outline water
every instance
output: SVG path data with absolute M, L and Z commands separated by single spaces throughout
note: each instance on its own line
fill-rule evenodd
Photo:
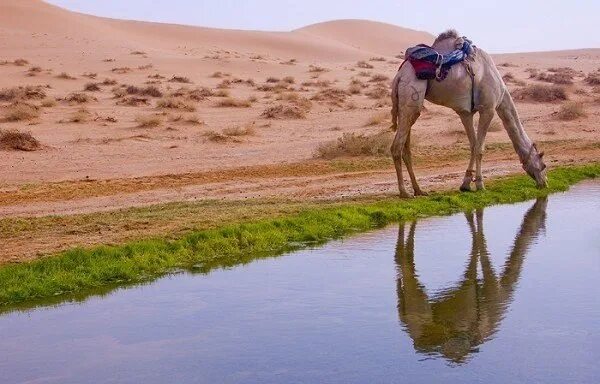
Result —
M 600 379 L 600 288 L 600 183 L 590 181 L 549 199 L 397 225 L 308 250 L 204 275 L 178 274 L 148 285 L 119 289 L 102 296 L 91 296 L 81 303 L 66 303 L 0 315 L 0 383 L 399 383 L 512 383 L 593 383 Z

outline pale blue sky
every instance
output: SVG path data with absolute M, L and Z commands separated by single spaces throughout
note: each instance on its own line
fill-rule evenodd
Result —
M 597 27 L 600 23 L 600 0 L 509 0 L 493 1 L 371 0 L 365 1 L 343 0 L 124 0 L 48 0 L 48 2 L 76 11 L 110 17 L 225 28 L 287 31 L 317 22 L 335 19 L 367 19 L 386 22 L 435 34 L 451 26 L 473 40 L 479 46 L 491 52 L 511 52 L 600 47 L 600 34 Z

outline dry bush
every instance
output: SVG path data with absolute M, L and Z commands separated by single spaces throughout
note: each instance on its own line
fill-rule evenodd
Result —
M 296 65 L 297 61 L 297 59 L 290 59 L 290 60 L 283 62 L 279 63 L 281 64 L 284 65 Z
M 586 76 L 584 81 L 588 84 L 593 85 L 595 86 L 600 85 L 600 70 L 596 70 L 598 71 L 592 72 L 590 73 Z
M 90 79 L 96 79 L 97 77 L 97 73 L 86 72 L 82 74 L 82 76 Z
M 374 67 L 374 66 L 370 64 L 365 61 L 360 61 L 355 65 L 359 68 L 368 69 L 373 69 Z
M 17 66 L 25 66 L 29 64 L 29 62 L 25 59 L 20 58 L 13 61 L 13 64 Z
M 521 86 L 525 86 L 526 84 L 527 83 L 523 81 L 518 79 L 510 72 L 509 72 L 502 76 L 503 81 L 507 83 L 512 83 Z
M 393 133 L 388 131 L 384 131 L 377 133 L 368 135 L 366 134 L 344 133 L 341 137 L 336 140 L 324 143 L 318 146 L 314 156 L 318 158 L 330 159 L 347 156 L 382 156 L 389 155 L 391 144 L 393 140 Z
M 97 83 L 91 83 L 91 82 L 84 85 L 84 91 L 93 92 L 100 91 L 101 89 Z
M 301 84 L 303 86 L 308 87 L 312 86 L 320 88 L 326 88 L 331 86 L 332 84 L 332 82 L 328 80 L 319 80 L 315 81 L 306 81 Z
M 0 149 L 8 150 L 34 151 L 41 148 L 40 142 L 29 132 L 23 132 L 16 130 L 0 130 Z
M 529 73 L 529 78 L 532 79 L 537 77 L 539 73 L 539 70 L 536 68 L 527 68 L 526 67 L 525 72 Z
M 110 70 L 114 73 L 119 74 L 124 74 L 128 73 L 132 71 L 131 68 L 127 67 L 117 67 Z
M 232 81 L 227 79 L 226 79 L 222 81 L 217 85 L 218 90 L 219 89 L 227 89 L 231 88 Z
M 165 79 L 165 77 L 157 73 L 155 74 L 146 76 L 150 79 L 154 79 L 158 80 Z
M 229 141 L 230 138 L 226 135 L 222 133 L 211 130 L 203 134 L 208 138 L 208 140 L 215 142 L 225 142 Z
M 117 81 L 114 79 L 105 78 L 103 82 L 100 84 L 108 86 L 115 85 L 117 84 Z
M 372 57 L 368 60 L 371 61 L 385 62 L 386 60 L 386 58 L 384 57 Z
M 587 115 L 585 111 L 584 106 L 581 102 L 567 102 L 561 106 L 560 110 L 556 113 L 556 117 L 561 120 L 566 121 L 576 120 L 581 117 L 585 117 Z
M 218 97 L 228 97 L 230 96 L 230 92 L 229 91 L 224 89 L 221 89 L 214 92 L 213 91 L 213 96 Z
M 46 94 L 44 90 L 41 86 L 19 86 L 0 90 L 0 101 L 28 100 L 33 99 L 42 99 L 46 98 Z
M 142 51 L 133 51 L 129 54 L 134 55 L 146 55 L 146 53 Z
M 513 97 L 519 100 L 542 102 L 550 102 L 564 100 L 568 99 L 567 93 L 563 87 L 556 85 L 551 85 L 533 84 L 516 90 L 512 92 Z
M 366 71 L 362 71 L 358 73 L 358 76 L 365 77 L 371 77 L 371 73 Z
M 200 119 L 200 118 L 198 115 L 192 114 L 191 115 L 187 115 L 187 116 L 183 118 L 183 121 L 189 124 L 197 125 L 201 125 L 205 123 Z
M 291 76 L 285 76 L 281 81 L 288 84 L 295 84 L 295 78 Z
M 169 80 L 168 80 L 169 82 L 178 83 L 192 83 L 190 79 L 186 77 L 180 76 L 174 76 Z
M 372 116 L 371 115 L 365 124 L 365 126 L 374 126 L 382 124 L 390 118 L 390 114 L 389 111 L 382 111 L 374 113 Z
M 144 64 L 146 65 L 141 65 L 137 67 L 139 70 L 143 70 L 152 69 L 154 67 L 153 64 Z
M 268 119 L 301 119 L 306 118 L 307 109 L 294 105 L 276 105 L 268 108 L 264 110 L 261 116 Z
M 87 103 L 92 101 L 96 101 L 98 100 L 94 97 L 87 94 L 78 92 L 74 92 L 74 93 L 69 94 L 64 100 L 70 103 L 75 103 L 80 104 Z
M 48 108 L 56 106 L 57 103 L 55 99 L 50 98 L 46 98 L 41 101 L 41 107 Z
M 149 102 L 147 98 L 134 96 L 127 96 L 129 97 L 124 97 L 117 101 L 116 104 L 118 105 L 136 107 L 141 106 L 145 106 L 149 105 Z
M 210 77 L 214 78 L 218 78 L 227 77 L 231 75 L 228 73 L 224 73 L 220 71 L 216 71 L 218 72 L 214 72 Z
M 292 104 L 302 108 L 308 110 L 312 107 L 312 102 L 308 99 L 297 94 L 293 92 L 288 92 L 286 93 L 281 93 L 277 98 L 277 100 L 286 101 Z
M 563 85 L 573 84 L 573 75 L 566 72 L 562 72 L 546 73 L 542 72 L 537 75 L 536 79 L 547 82 L 555 84 L 565 84 Z
M 154 128 L 162 125 L 163 122 L 159 115 L 155 115 L 139 115 L 135 118 L 135 122 L 138 124 L 137 127 L 142 128 Z
M 507 62 L 505 62 L 500 64 L 497 66 L 504 67 L 517 67 L 517 65 Z
M 236 136 L 234 137 L 245 136 L 253 135 L 257 132 L 255 130 L 254 123 L 250 123 L 243 126 L 235 126 L 223 129 L 223 134 L 224 134 L 228 136 Z
M 381 74 L 375 74 L 373 75 L 372 75 L 369 81 L 370 82 L 374 82 L 378 83 L 383 82 L 390 81 L 390 79 L 388 76 Z
M 361 93 L 363 88 L 363 87 L 357 84 L 350 84 L 348 88 L 348 93 L 352 95 L 357 95 Z
M 130 95 L 136 95 L 153 97 L 157 98 L 163 96 L 163 94 L 161 90 L 154 86 L 140 87 L 130 85 L 125 88 L 126 93 Z
M 15 122 L 20 121 L 27 121 L 35 119 L 40 116 L 40 108 L 34 105 L 22 102 L 15 102 L 6 108 L 3 115 L 5 121 Z
M 390 96 L 390 92 L 389 88 L 381 84 L 380 84 L 364 93 L 369 97 L 373 99 L 377 99 L 377 100 L 389 97 Z
M 65 72 L 61 72 L 60 74 L 56 76 L 56 77 L 60 79 L 71 80 L 75 80 L 76 78 L 72 76 Z
M 280 81 L 280 79 L 275 77 L 269 77 L 266 79 L 266 83 L 279 83 Z
M 262 55 L 255 55 L 250 57 L 251 60 L 263 60 L 266 58 Z
M 217 101 L 216 105 L 217 107 L 234 108 L 246 108 L 250 107 L 252 103 L 251 101 L 247 99 L 245 100 L 232 97 L 227 97 Z
M 83 123 L 89 121 L 92 115 L 91 114 L 87 109 L 83 108 L 82 108 L 75 112 L 69 117 L 68 122 L 73 123 Z
M 328 72 L 329 70 L 323 67 L 318 66 L 314 65 L 310 65 L 309 68 L 309 72 L 312 73 L 319 73 Z
M 31 74 L 41 73 L 44 70 L 41 67 L 37 66 L 33 66 L 28 69 L 28 72 Z
M 334 105 L 339 106 L 346 100 L 348 94 L 345 90 L 338 88 L 327 88 L 320 91 L 313 96 L 310 100 L 318 101 L 322 101 L 327 102 Z
M 181 109 L 190 112 L 196 112 L 196 106 L 192 103 L 180 97 L 174 97 L 170 96 L 161 99 L 157 101 L 157 108 L 174 109 Z

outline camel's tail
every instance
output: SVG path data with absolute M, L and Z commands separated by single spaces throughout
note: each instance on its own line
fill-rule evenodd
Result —
M 398 127 L 399 105 L 398 92 L 398 87 L 401 76 L 400 77 L 399 72 L 395 77 L 392 83 L 391 97 L 392 101 L 391 118 L 392 116 L 392 124 L 389 128 L 393 131 L 396 131 Z

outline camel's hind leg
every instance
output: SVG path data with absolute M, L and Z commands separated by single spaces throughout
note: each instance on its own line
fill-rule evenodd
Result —
M 397 130 L 391 149 L 392 156 L 394 160 L 398 181 L 399 192 L 401 197 L 410 197 L 409 193 L 405 190 L 402 166 L 403 159 L 406 164 L 412 184 L 416 194 L 422 194 L 413 171 L 410 150 L 406 150 L 410 143 L 409 136 L 412 127 L 420 115 L 421 109 L 423 105 L 427 84 L 426 80 L 418 80 L 415 75 L 414 70 L 411 65 L 403 65 L 393 82 L 392 98 L 393 108 L 392 113 L 393 125 Z

